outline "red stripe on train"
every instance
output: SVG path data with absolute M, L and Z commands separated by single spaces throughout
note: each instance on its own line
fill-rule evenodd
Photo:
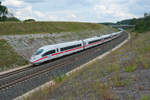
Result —
M 56 54 L 51 54 L 51 56 L 57 55 L 60 54 L 71 51 L 76 50 L 84 47 L 81 47 L 83 46 L 76 48 L 67 50 L 62 52 L 54 53 Z M 33 62 L 33 63 L 44 59 L 49 57 L 47 56 L 42 58 L 41 58 Z
M 44 57 L 39 59 L 33 62 L 33 63 L 43 59 L 48 58 L 48 56 L 46 56 Z

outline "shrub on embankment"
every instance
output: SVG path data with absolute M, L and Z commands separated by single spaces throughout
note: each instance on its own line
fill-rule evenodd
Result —
M 27 64 L 27 61 L 16 53 L 14 49 L 4 40 L 1 40 L 0 38 L 0 71 L 9 69 L 9 67 L 13 68 L 14 67 L 23 65 Z
M 135 28 L 136 33 L 137 32 L 145 32 L 150 31 L 150 16 L 145 16 L 145 17 L 138 20 L 137 20 Z

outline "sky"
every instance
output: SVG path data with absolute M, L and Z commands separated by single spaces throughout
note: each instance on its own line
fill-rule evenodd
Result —
M 1 1 L 2 1 L 2 5 L 3 5 L 7 6 L 12 13 L 18 18 L 22 20 L 28 19 L 32 19 L 32 18 L 39 21 L 71 21 L 90 22 L 115 22 L 126 19 L 143 17 L 143 14 L 146 12 L 150 12 L 150 2 L 149 0 L 0 0 Z

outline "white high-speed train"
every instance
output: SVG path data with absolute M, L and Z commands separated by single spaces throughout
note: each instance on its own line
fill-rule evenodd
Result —
M 116 38 L 121 35 L 122 31 L 118 31 L 120 32 L 117 32 L 105 35 L 99 37 L 95 36 L 97 37 L 94 37 L 82 40 L 74 41 L 70 42 L 62 43 L 51 45 L 44 46 L 40 48 L 34 53 L 29 61 L 31 61 L 29 62 L 36 65 L 44 62 L 50 60 L 61 57 L 65 55 L 68 55 L 82 50 L 93 47 L 106 42 L 109 41 L 110 41 L 115 38 Z

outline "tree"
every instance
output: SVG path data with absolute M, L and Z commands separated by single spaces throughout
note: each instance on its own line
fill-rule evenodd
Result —
M 131 18 L 130 25 L 135 25 L 137 21 L 136 17 L 135 19 L 134 17 L 132 20 Z
M 144 17 L 147 17 L 148 15 L 148 13 L 144 13 Z
M 13 12 L 12 14 L 9 10 L 8 12 L 8 8 L 5 6 L 3 6 L 1 0 L 0 2 L 0 21 L 16 21 L 14 22 L 19 21 L 21 21 L 19 19 L 13 16 Z
M 6 6 L 1 5 L 1 1 L 0 3 L 0 16 L 3 17 L 1 16 L 6 16 L 8 14 L 8 10 Z

